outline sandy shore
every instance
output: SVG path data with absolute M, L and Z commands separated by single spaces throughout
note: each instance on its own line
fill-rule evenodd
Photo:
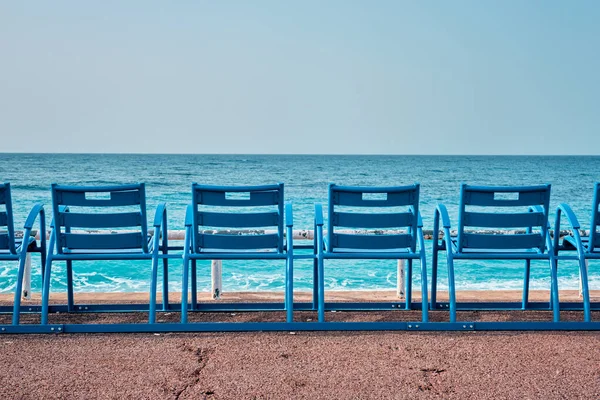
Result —
M 465 398 L 488 399 L 552 399 L 567 398 L 600 399 L 600 332 L 374 332 L 316 332 L 260 333 L 28 335 L 1 335 L 0 343 L 0 399 L 287 399 L 291 398 L 320 399 L 354 398 L 359 399 Z M 58 323 L 83 323 L 145 322 L 146 313 L 126 314 L 53 315 Z M 283 320 L 283 312 L 263 313 L 192 313 L 191 320 L 224 320 L 228 321 Z M 395 291 L 382 292 L 330 292 L 328 300 L 347 301 L 397 301 Z M 361 321 L 381 321 L 395 318 L 395 312 L 348 312 L 328 313 L 328 320 Z M 77 301 L 114 301 L 137 302 L 147 300 L 147 295 L 141 293 L 77 294 Z M 469 301 L 497 299 L 520 301 L 520 291 L 498 292 L 460 292 L 459 299 Z M 281 299 L 281 293 L 226 293 L 222 301 L 276 301 Z M 548 319 L 548 312 L 512 312 L 508 318 Z M 562 301 L 578 301 L 577 291 L 561 292 Z M 533 291 L 531 301 L 547 301 L 548 293 L 543 291 Z M 562 312 L 564 320 L 581 320 L 581 312 Z M 306 321 L 316 318 L 314 312 L 298 312 L 296 319 Z M 486 313 L 486 320 L 506 320 L 506 313 Z M 178 313 L 160 314 L 159 321 L 177 321 Z M 419 311 L 400 311 L 415 321 L 419 318 Z M 310 293 L 298 293 L 297 301 L 310 301 Z M 443 319 L 446 312 L 432 312 L 432 320 Z M 64 294 L 53 294 L 53 301 L 64 302 Z M 464 313 L 463 318 L 479 318 L 478 312 Z M 4 294 L 0 299 L 5 304 L 13 300 Z M 594 312 L 593 319 L 600 320 L 600 312 Z M 201 301 L 212 301 L 206 293 Z M 7 316 L 2 316 L 0 323 L 8 322 Z M 35 316 L 23 316 L 26 322 Z
M 326 301 L 401 301 L 394 290 L 381 290 L 379 291 L 326 291 Z M 121 292 L 117 293 L 75 293 L 75 301 L 80 303 L 101 302 L 146 302 L 150 299 L 147 292 Z M 198 300 L 203 302 L 226 301 L 283 301 L 283 292 L 274 292 L 264 291 L 262 292 L 224 292 L 220 300 L 213 300 L 210 293 L 198 293 Z M 521 301 L 521 291 L 515 290 L 497 290 L 495 291 L 457 291 L 457 301 Z M 577 290 L 563 290 L 559 295 L 561 301 L 570 302 L 581 301 Z M 549 301 L 549 291 L 541 290 L 531 290 L 530 295 L 530 301 Z M 294 300 L 298 302 L 312 302 L 312 292 L 294 292 Z M 66 293 L 51 293 L 51 301 L 59 303 L 66 303 Z M 32 300 L 23 300 L 23 305 L 40 304 L 40 293 L 32 293 Z M 13 298 L 12 294 L 0 294 L 0 305 L 12 304 Z M 600 291 L 590 291 L 590 297 L 592 301 L 600 301 Z M 169 293 L 170 301 L 179 302 L 181 297 L 179 292 Z M 448 292 L 438 292 L 438 301 L 448 301 Z M 413 301 L 421 301 L 420 292 L 416 290 L 413 294 Z M 160 292 L 156 298 L 161 299 Z

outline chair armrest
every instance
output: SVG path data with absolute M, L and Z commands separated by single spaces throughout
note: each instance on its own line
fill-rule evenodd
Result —
M 293 210 L 292 205 L 291 203 L 287 203 L 286 205 L 285 203 L 285 218 L 286 226 L 288 227 L 292 227 L 293 225 Z
M 437 205 L 436 210 L 440 217 L 441 217 L 442 223 L 443 228 L 447 228 L 449 229 L 451 228 L 451 224 L 449 216 L 447 209 L 445 205 L 441 203 Z
M 322 205 L 318 203 L 316 203 L 315 206 L 315 225 L 319 226 L 323 226 L 323 216 Z
M 580 225 L 578 220 L 576 216 L 568 204 L 562 202 L 557 208 L 557 216 L 556 223 L 558 228 L 560 228 L 560 219 L 559 217 L 561 213 L 565 215 L 572 229 L 580 230 Z
M 166 215 L 167 211 L 166 203 L 160 203 L 157 207 L 155 212 L 154 225 L 155 228 L 160 228 Z
M 42 218 L 46 217 L 45 216 L 44 207 L 42 204 L 38 203 L 34 205 L 34 206 L 31 210 L 26 220 L 24 225 L 24 229 L 28 229 L 30 230 L 32 229 L 36 219 L 37 219 L 38 215 Z M 42 234 L 45 234 L 45 232 L 40 232 L 40 238 Z
M 583 247 L 579 233 L 580 227 L 579 221 L 569 205 L 565 203 L 562 203 L 557 207 L 554 234 L 554 239 L 553 243 L 555 252 L 559 251 L 559 240 L 561 228 L 561 217 L 563 213 L 566 217 L 569 224 L 573 230 L 574 238 L 575 236 L 576 246 L 578 247 L 577 251 L 582 251 Z
M 187 227 L 191 227 L 193 224 L 193 216 L 194 208 L 192 204 L 189 204 L 186 209 L 185 220 L 185 226 Z

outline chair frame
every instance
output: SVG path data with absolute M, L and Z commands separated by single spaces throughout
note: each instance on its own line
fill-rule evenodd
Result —
M 527 186 L 477 186 L 462 184 L 459 208 L 458 237 L 452 236 L 450 219 L 446 207 L 442 204 L 437 205 L 434 216 L 433 236 L 439 235 L 440 219 L 443 227 L 443 240 L 433 237 L 432 262 L 432 283 L 430 308 L 433 310 L 450 308 L 450 323 L 456 323 L 456 310 L 480 310 L 551 309 L 553 313 L 553 322 L 560 321 L 556 265 L 548 218 L 549 202 L 551 185 Z M 522 303 L 491 302 L 483 303 L 456 303 L 454 264 L 455 260 L 521 260 L 525 261 Z M 541 224 L 533 223 L 526 229 L 526 234 L 520 237 L 514 234 L 487 235 L 477 234 L 480 244 L 489 244 L 488 248 L 477 246 L 478 252 L 463 252 L 464 226 L 479 226 L 465 223 L 465 217 L 469 217 L 466 207 L 472 193 L 476 193 L 481 203 L 474 206 L 496 207 L 529 206 L 529 213 L 537 213 L 529 218 L 527 213 L 515 214 L 512 218 L 508 218 L 506 213 L 482 213 L 476 217 L 483 228 L 509 228 L 526 227 L 533 219 L 543 217 Z M 548 260 L 550 265 L 551 285 L 551 296 L 550 303 L 536 304 L 529 302 L 529 284 L 531 260 Z M 436 300 L 437 286 L 438 254 L 441 251 L 445 251 L 447 256 L 449 296 L 449 304 L 438 303 Z M 526 236 L 539 241 L 539 246 L 524 246 L 529 252 L 510 251 L 518 240 L 527 239 Z M 518 193 L 520 197 L 516 200 L 495 199 L 495 193 L 505 194 Z M 532 238 L 532 226 L 540 226 L 540 239 Z M 540 198 L 539 204 L 525 198 L 536 197 L 536 193 Z M 495 248 L 493 241 L 497 242 Z
M 592 322 L 591 313 L 592 310 L 600 310 L 600 302 L 592 303 L 590 299 L 587 265 L 587 260 L 596 260 L 600 259 L 600 251 L 594 251 L 600 247 L 600 234 L 596 233 L 597 227 L 600 226 L 600 211 L 598 211 L 600 203 L 600 181 L 594 184 L 594 191 L 592 203 L 592 209 L 590 221 L 590 229 L 587 235 L 581 231 L 581 226 L 575 214 L 569 205 L 565 203 L 559 205 L 556 212 L 555 228 L 554 233 L 560 233 L 561 231 L 562 216 L 564 215 L 573 232 L 573 237 L 566 237 L 560 242 L 560 234 L 555 234 L 554 239 L 554 248 L 557 264 L 559 260 L 573 260 L 577 261 L 580 275 L 582 294 L 582 303 L 584 315 L 584 322 Z M 576 255 L 571 254 L 576 251 Z
M 0 253 L 0 260 L 14 261 L 18 261 L 17 279 L 12 309 L 12 325 L 18 325 L 20 319 L 22 286 L 27 254 L 32 253 L 40 253 L 42 278 L 44 273 L 44 266 L 46 259 L 46 237 L 45 214 L 43 205 L 39 203 L 35 204 L 30 211 L 23 227 L 23 237 L 20 242 L 16 240 L 15 236 L 11 189 L 10 183 L 7 182 L 0 185 L 0 204 L 4 204 L 6 208 L 5 212 L 0 213 L 0 225 L 7 228 L 7 249 L 7 253 Z M 36 239 L 31 235 L 35 221 L 39 218 L 39 246 Z
M 324 259 L 372 259 L 376 260 L 403 259 L 408 260 L 407 265 L 404 309 L 411 310 L 420 303 L 412 303 L 412 274 L 413 260 L 419 260 L 421 265 L 421 302 L 422 322 L 428 322 L 427 264 L 423 233 L 423 226 L 419 210 L 419 195 L 420 185 L 416 183 L 408 186 L 382 187 L 347 186 L 329 185 L 327 238 L 324 237 L 322 204 L 315 204 L 315 229 L 314 248 L 315 254 L 313 274 L 313 309 L 318 309 L 318 322 L 325 322 L 325 310 L 397 310 L 401 307 L 398 302 L 388 303 L 325 303 L 324 270 Z M 336 239 L 334 227 L 343 225 L 333 221 L 334 216 L 343 215 L 352 218 L 355 227 L 368 229 L 383 228 L 387 229 L 408 227 L 408 234 L 396 235 L 396 239 L 389 235 L 386 240 L 407 240 L 407 252 L 381 248 L 382 244 L 377 244 L 377 238 L 371 244 L 363 243 L 360 249 L 354 246 L 343 252 L 335 252 L 337 246 L 331 242 Z M 347 196 L 349 205 L 354 205 L 362 208 L 379 207 L 409 207 L 411 211 L 405 213 L 375 214 L 350 212 L 335 214 L 334 205 L 340 205 L 340 195 Z M 363 199 L 364 194 L 387 194 L 386 200 Z M 380 235 L 359 235 L 347 234 L 351 241 L 364 240 L 364 236 L 375 238 Z M 400 221 L 397 226 L 392 226 L 391 220 Z
M 294 258 L 292 205 L 284 202 L 284 184 L 252 186 L 224 186 L 200 185 L 195 182 L 192 186 L 192 203 L 187 206 L 185 221 L 185 233 L 183 259 L 181 316 L 181 323 L 188 323 L 188 309 L 192 311 L 224 311 L 234 309 L 248 311 L 285 310 L 287 323 L 293 322 L 293 264 Z M 275 304 L 251 303 L 228 303 L 219 308 L 213 306 L 199 307 L 196 286 L 197 275 L 196 264 L 198 260 L 286 260 L 286 280 L 285 297 L 283 307 L 279 307 Z M 277 242 L 271 252 L 255 251 L 266 247 L 251 248 L 249 243 L 243 243 L 250 238 L 246 235 L 235 236 L 214 234 L 206 238 L 224 246 L 220 251 L 201 252 L 201 240 L 206 236 L 198 231 L 203 224 L 199 219 L 198 204 L 210 206 L 227 206 L 241 209 L 256 206 L 277 206 L 277 234 L 253 235 L 250 240 L 254 237 L 261 241 L 269 236 L 277 236 Z M 265 226 L 276 226 L 271 222 L 265 222 L 264 218 L 272 218 L 276 213 L 221 213 L 205 212 L 206 216 L 211 218 L 217 226 L 228 228 L 243 228 Z M 227 199 L 227 193 L 250 193 L 250 199 Z M 188 295 L 190 268 L 191 265 L 191 304 L 188 304 Z M 201 196 L 210 194 L 206 199 Z
M 72 186 L 52 184 L 53 213 L 52 230 L 46 264 L 42 292 L 41 325 L 48 325 L 48 312 L 58 310 L 72 312 L 98 312 L 149 311 L 148 323 L 155 323 L 158 260 L 163 259 L 163 286 L 162 295 L 163 309 L 167 310 L 169 306 L 168 295 L 168 253 L 167 224 L 167 209 L 164 203 L 159 204 L 156 209 L 154 221 L 154 233 L 150 248 L 146 216 L 145 183 L 138 184 L 102 186 Z M 108 304 L 87 304 L 76 307 L 74 302 L 73 283 L 73 261 L 85 261 L 143 260 L 151 260 L 151 274 L 150 301 L 148 305 Z M 129 226 L 139 227 L 140 241 L 139 252 L 127 252 L 103 253 L 99 250 L 138 249 L 138 247 L 108 247 L 111 240 L 110 235 L 96 235 L 92 233 L 77 234 L 83 241 L 93 238 L 96 244 L 80 253 L 63 252 L 61 242 L 66 234 L 70 234 L 70 226 L 62 222 L 65 214 L 70 213 L 69 206 L 104 207 L 109 209 L 115 206 L 139 206 L 139 222 Z M 49 306 L 51 270 L 54 261 L 65 261 L 67 276 L 67 306 Z M 111 223 L 120 215 L 107 213 L 79 213 L 69 218 L 77 217 L 81 227 L 107 229 L 128 226 Z M 110 193 L 110 199 L 95 200 L 86 198 L 86 193 Z M 69 201 L 60 199 L 64 193 L 69 193 Z M 130 195 L 139 197 L 134 200 L 125 197 Z M 65 228 L 65 233 L 61 232 L 61 228 Z M 99 216 L 105 217 L 104 222 Z

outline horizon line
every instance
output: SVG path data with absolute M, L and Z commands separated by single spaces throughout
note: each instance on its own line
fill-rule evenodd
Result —
M 443 154 L 409 153 L 215 153 L 165 153 L 133 152 L 39 152 L 35 151 L 25 152 L 15 151 L 17 152 L 0 152 L 0 155 L 95 155 L 159 155 L 188 156 L 192 155 L 203 156 L 304 156 L 416 156 L 420 157 L 451 156 L 488 156 L 511 157 L 596 157 L 600 156 L 599 154 L 498 154 L 488 153 L 470 154 L 448 153 Z

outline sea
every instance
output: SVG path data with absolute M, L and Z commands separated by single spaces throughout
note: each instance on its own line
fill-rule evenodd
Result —
M 378 186 L 407 185 L 418 181 L 421 185 L 420 206 L 425 229 L 432 229 L 435 206 L 439 203 L 447 205 L 454 228 L 456 226 L 460 184 L 503 185 L 531 185 L 548 183 L 552 184 L 551 207 L 551 223 L 559 203 L 568 203 L 577 215 L 583 228 L 589 230 L 593 185 L 600 180 L 600 156 L 431 156 L 379 155 L 201 155 L 107 154 L 0 154 L 0 180 L 12 184 L 16 230 L 20 230 L 31 207 L 38 202 L 46 205 L 48 226 L 51 218 L 50 183 L 77 185 L 106 185 L 145 182 L 149 221 L 151 225 L 155 207 L 162 202 L 167 202 L 169 229 L 183 230 L 185 209 L 191 198 L 191 184 L 243 185 L 285 183 L 285 201 L 293 204 L 295 229 L 312 229 L 315 203 L 326 204 L 328 184 Z M 74 284 L 76 292 L 144 292 L 149 290 L 150 261 L 74 262 Z M 344 261 L 326 261 L 325 268 L 326 290 L 395 290 L 397 283 L 397 263 L 393 260 Z M 488 290 L 521 289 L 523 282 L 523 261 L 458 261 L 455 266 L 457 290 Z M 223 291 L 279 291 L 284 289 L 285 269 L 283 262 L 267 261 L 223 261 Z M 294 285 L 297 291 L 310 291 L 313 285 L 312 262 L 299 259 L 295 264 Z M 559 289 L 578 289 L 579 275 L 576 262 L 562 261 L 559 265 Z M 17 262 L 0 261 L 0 293 L 12 293 L 16 285 Z M 532 262 L 531 289 L 548 289 L 550 282 L 548 262 Z M 52 292 L 66 291 L 66 275 L 64 263 L 58 262 L 52 267 Z M 181 291 L 182 262 L 173 258 L 169 270 L 169 291 Z M 198 263 L 198 291 L 211 291 L 211 269 L 209 261 Z M 589 282 L 591 290 L 600 290 L 600 264 L 590 261 Z M 40 291 L 41 284 L 39 256 L 32 260 L 32 292 Z M 439 270 L 439 289 L 448 288 L 445 258 L 441 254 Z M 420 286 L 420 269 L 417 262 L 414 269 L 413 284 L 417 291 Z M 428 270 L 431 274 L 431 241 L 426 241 Z

